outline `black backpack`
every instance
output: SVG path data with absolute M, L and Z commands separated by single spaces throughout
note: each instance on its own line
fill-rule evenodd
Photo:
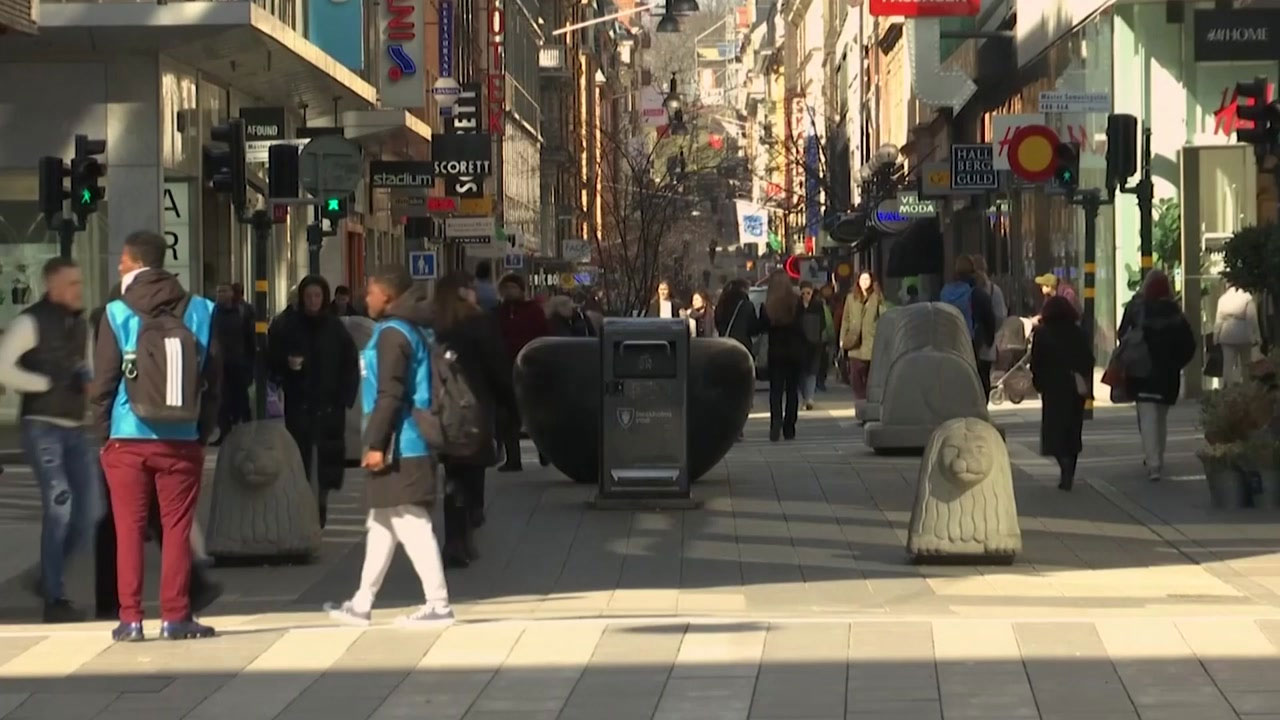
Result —
M 144 315 L 134 310 L 139 320 L 134 349 L 123 353 L 122 369 L 127 396 L 135 416 L 145 422 L 176 423 L 197 421 L 200 415 L 201 387 L 201 356 L 199 340 L 183 321 L 192 298 L 189 294 L 172 313 Z
M 413 413 L 418 427 L 429 448 L 436 454 L 461 458 L 473 456 L 487 450 L 492 442 L 492 433 L 488 428 L 485 410 L 472 390 L 456 353 L 446 345 L 436 341 L 430 332 L 424 332 L 430 365 L 430 406 L 426 408 L 414 408 Z

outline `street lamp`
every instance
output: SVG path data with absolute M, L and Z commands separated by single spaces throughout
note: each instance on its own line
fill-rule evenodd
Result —
M 681 28 L 678 19 L 669 7 L 657 24 L 655 32 L 667 34 L 677 33 L 681 32 Z
M 899 148 L 891 143 L 886 143 L 876 150 L 875 158 L 879 163 L 884 164 L 892 163 L 897 160 L 900 152 Z
M 663 104 L 668 113 L 674 113 L 680 110 L 682 106 L 682 101 L 678 92 L 676 75 L 673 71 L 669 84 L 669 91 L 664 99 Z

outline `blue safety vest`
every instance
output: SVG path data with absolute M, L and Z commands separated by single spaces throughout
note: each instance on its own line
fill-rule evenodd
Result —
M 400 414 L 393 424 L 394 434 L 390 451 L 395 457 L 421 457 L 429 455 L 428 447 L 413 416 L 413 409 L 424 410 L 430 408 L 430 358 L 427 339 L 424 332 L 403 320 L 393 318 L 379 323 L 374 327 L 369 341 L 361 353 L 361 391 L 363 422 L 362 426 L 366 426 L 374 407 L 378 392 L 378 360 L 377 345 L 380 334 L 387 328 L 393 328 L 402 333 L 408 338 L 411 348 L 410 366 L 406 372 L 406 394 Z
M 136 417 L 128 397 L 123 377 L 118 387 L 111 413 L 109 437 L 114 439 L 177 440 L 198 440 L 199 434 L 198 422 L 167 423 L 147 422 Z M 114 300 L 107 305 L 105 313 L 122 355 L 136 351 L 137 337 L 141 319 L 123 300 Z M 211 319 L 214 306 L 210 300 L 192 295 L 183 318 L 183 323 L 194 335 L 198 344 L 200 368 L 202 372 L 206 360 L 211 337 Z

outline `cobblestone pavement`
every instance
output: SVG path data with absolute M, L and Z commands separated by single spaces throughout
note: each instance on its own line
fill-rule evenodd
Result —
M 316 611 L 321 601 L 342 598 L 354 588 L 362 550 L 358 477 L 338 499 L 321 558 L 308 566 L 218 569 L 229 591 L 207 616 L 224 634 L 207 642 L 109 645 L 104 622 L 54 628 L 31 624 L 35 609 L 17 578 L 34 557 L 38 501 L 25 473 L 13 467 L 0 484 L 0 539 L 14 550 L 0 559 L 0 718 L 311 719 L 737 718 L 756 720 L 855 718 L 1215 720 L 1219 718 L 1280 718 L 1280 529 L 1280 510 L 1211 511 L 1194 456 L 1197 435 L 1190 407 L 1171 417 L 1170 479 L 1156 485 L 1144 480 L 1131 409 L 1102 409 L 1086 429 L 1083 483 L 1071 495 L 1056 491 L 1056 469 L 1035 455 L 1039 411 L 1026 405 L 997 411 L 1009 434 L 1025 548 L 1013 567 L 914 567 L 905 562 L 903 548 L 918 459 L 873 457 L 861 444 L 858 426 L 834 392 L 833 401 L 806 415 L 795 443 L 768 443 L 760 419 L 720 467 L 695 487 L 704 507 L 684 512 L 607 512 L 588 509 L 589 491 L 526 459 L 527 472 L 493 479 L 478 563 L 449 577 L 461 622 L 444 632 L 394 630 L 383 623 L 419 598 L 409 565 L 399 558 L 381 595 L 372 630 L 329 628 Z

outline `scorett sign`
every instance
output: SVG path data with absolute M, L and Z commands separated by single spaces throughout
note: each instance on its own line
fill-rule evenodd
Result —
M 1195 61 L 1280 61 L 1280 10 L 1270 9 L 1234 9 L 1230 10 L 1199 10 L 1194 15 L 1195 30 L 1194 53 Z

